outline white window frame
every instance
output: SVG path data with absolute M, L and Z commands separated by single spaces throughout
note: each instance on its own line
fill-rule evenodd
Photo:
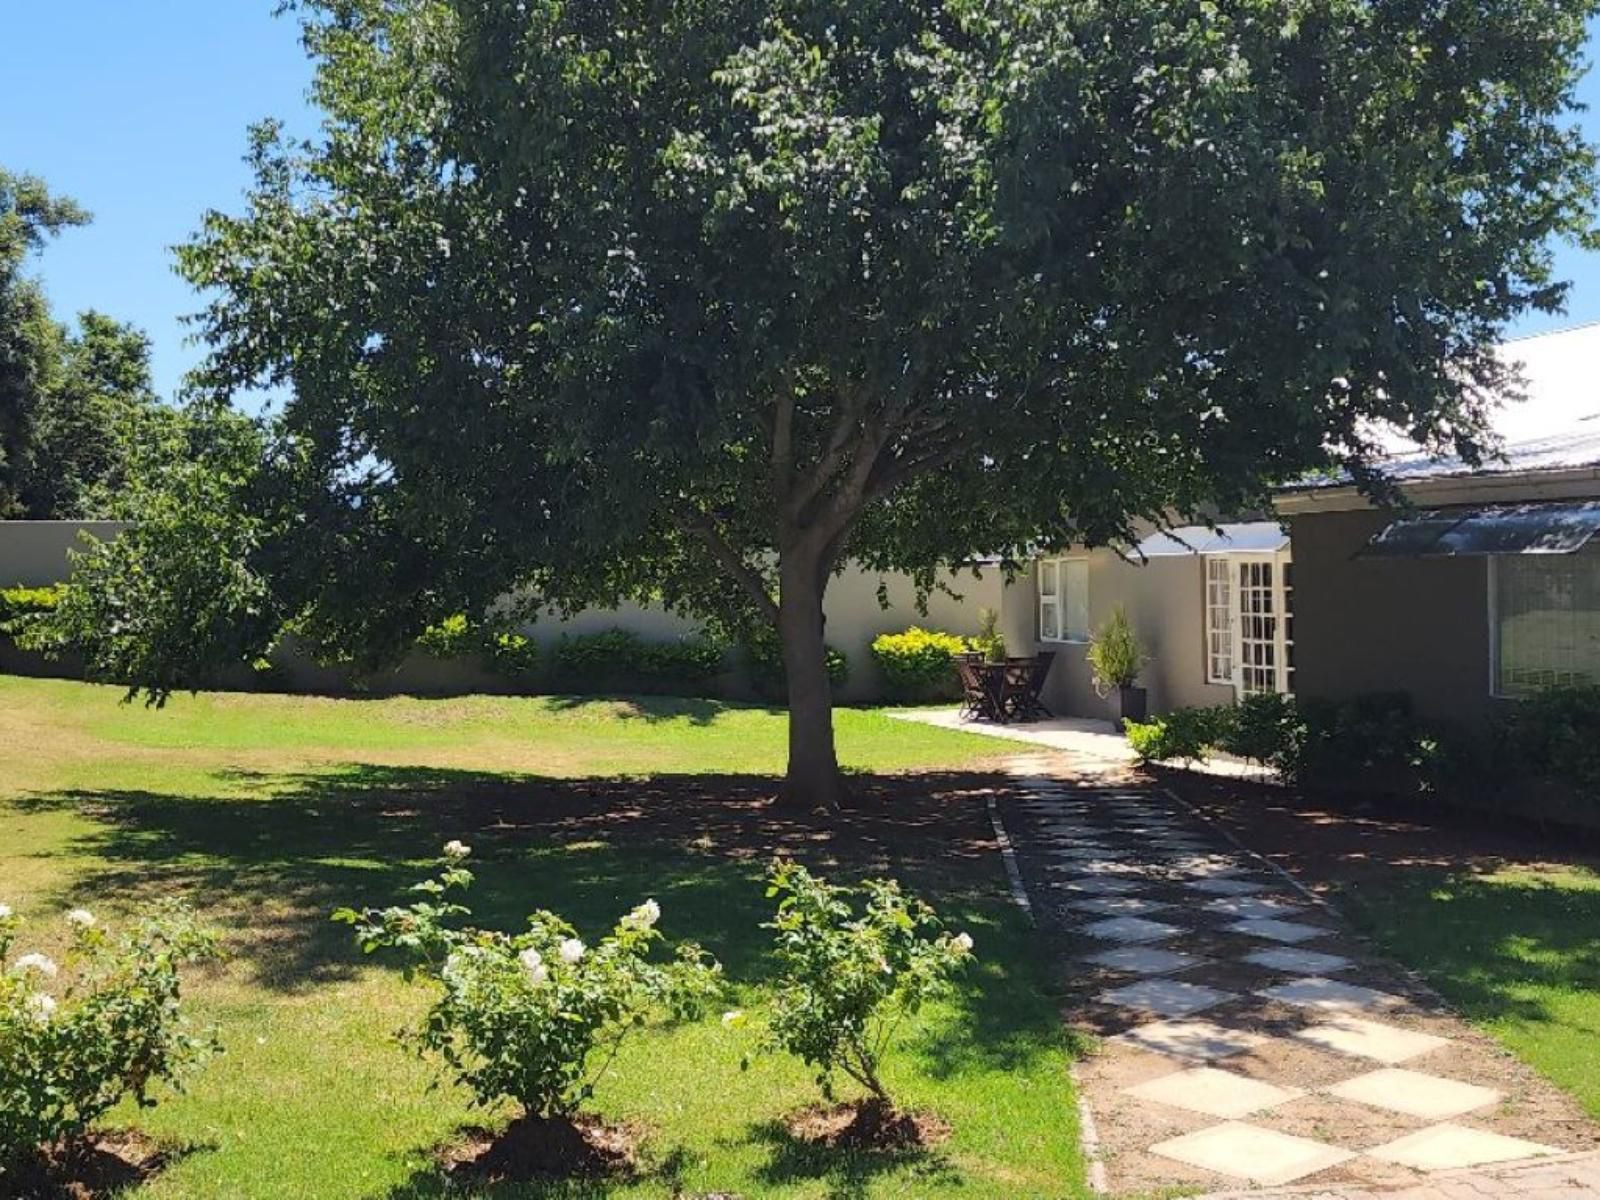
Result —
M 1493 554 L 1487 556 L 1486 583 L 1487 587 L 1488 641 L 1488 694 L 1494 700 L 1517 702 L 1525 697 L 1521 693 L 1502 691 L 1500 677 L 1501 633 L 1500 610 L 1500 591 L 1502 560 L 1513 556 Z M 1577 555 L 1594 554 L 1592 550 L 1579 551 Z
M 1203 661 L 1206 683 L 1215 685 L 1234 686 L 1234 640 L 1236 636 L 1237 614 L 1234 595 L 1236 589 L 1235 568 L 1230 556 L 1223 554 L 1203 555 Z M 1222 656 L 1213 644 L 1213 637 L 1218 637 L 1225 647 L 1226 672 L 1219 672 L 1214 669 Z M 1215 601 L 1215 591 L 1221 591 L 1222 599 L 1220 604 Z
M 1203 669 L 1207 684 L 1231 687 L 1240 700 L 1246 696 L 1244 670 L 1246 637 L 1241 618 L 1241 569 L 1252 564 L 1270 565 L 1272 569 L 1272 591 L 1274 692 L 1283 696 L 1293 692 L 1292 637 L 1289 630 L 1292 617 L 1292 586 L 1289 577 L 1293 559 L 1288 549 L 1270 552 L 1223 551 L 1202 556 L 1206 564 L 1202 569 L 1202 635 Z M 1211 638 L 1213 613 L 1210 601 L 1211 565 L 1213 559 L 1227 562 L 1228 596 L 1228 617 L 1231 633 L 1230 677 L 1223 679 L 1212 674 Z
M 1037 615 L 1039 641 L 1057 644 L 1084 644 L 1090 638 L 1089 619 L 1088 573 L 1089 559 L 1085 556 L 1067 556 L 1040 560 L 1037 569 L 1038 610 Z M 1073 605 L 1069 603 L 1070 591 L 1068 581 L 1069 570 L 1080 579 L 1082 627 L 1070 628 Z M 1046 636 L 1046 609 L 1054 610 L 1056 632 L 1055 636 Z M 1046 578 L 1053 579 L 1054 587 L 1047 589 Z

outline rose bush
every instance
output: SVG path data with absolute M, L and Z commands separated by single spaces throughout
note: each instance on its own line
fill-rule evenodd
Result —
M 61 964 L 38 951 L 12 956 L 22 923 L 9 907 L 0 903 L 0 1194 L 6 1191 L 3 1175 L 21 1167 L 44 1148 L 81 1141 L 95 1121 L 127 1096 L 146 1107 L 156 1103 L 151 1087 L 160 1082 L 175 1088 L 219 1047 L 213 1031 L 194 1031 L 182 1012 L 180 967 L 220 956 L 216 935 L 198 924 L 191 911 L 181 903 L 167 901 L 119 932 L 108 931 L 86 909 L 74 909 L 65 916 L 73 941 Z
M 792 862 L 779 860 L 770 871 L 768 896 L 779 898 L 776 916 L 764 926 L 774 931 L 774 950 L 780 966 L 766 1037 L 767 1046 L 793 1054 L 818 1071 L 817 1083 L 831 1099 L 834 1072 L 841 1072 L 867 1090 L 875 1102 L 893 1107 L 879 1068 L 902 1022 L 931 998 L 948 990 L 955 974 L 972 957 L 973 943 L 969 934 L 947 932 L 929 905 L 905 894 L 894 880 L 868 880 L 859 890 L 866 900 L 858 913 L 850 890 L 831 884 Z M 741 1023 L 743 1014 L 729 1013 L 728 1023 Z
M 693 943 L 680 944 L 669 961 L 653 961 L 649 955 L 665 940 L 657 927 L 661 913 L 655 901 L 647 900 L 619 919 L 611 933 L 590 947 L 562 917 L 544 910 L 529 915 L 527 931 L 516 935 L 453 925 L 471 916 L 469 908 L 448 898 L 472 884 L 468 847 L 455 840 L 447 845 L 440 874 L 413 887 L 422 898 L 407 906 L 335 912 L 335 919 L 352 924 L 364 951 L 395 947 L 408 953 L 407 976 L 419 970 L 440 989 L 421 1026 L 403 1035 L 420 1052 L 437 1054 L 481 1107 L 512 1098 L 533 1118 L 569 1118 L 589 1099 L 627 1037 L 654 1017 L 693 1018 L 721 992 L 721 968 Z

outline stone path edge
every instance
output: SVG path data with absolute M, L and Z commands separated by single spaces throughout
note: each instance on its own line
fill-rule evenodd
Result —
M 1077 1059 L 1072 1058 L 1069 1068 L 1069 1078 L 1073 1084 L 1079 1122 L 1079 1141 L 1086 1165 L 1086 1182 L 1093 1193 L 1101 1195 L 1109 1194 L 1109 1176 L 1102 1156 L 1095 1120 L 1077 1072 Z M 1030 926 L 1037 927 L 1035 911 L 996 800 L 991 794 L 986 799 L 986 807 L 1008 877 L 1012 898 L 1024 915 Z

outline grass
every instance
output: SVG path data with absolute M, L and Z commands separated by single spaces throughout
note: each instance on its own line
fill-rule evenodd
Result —
M 1468 1018 L 1577 1097 L 1590 1114 L 1600 1119 L 1600 874 L 1583 867 L 1523 864 L 1484 870 L 1421 868 L 1395 873 L 1383 884 L 1368 880 L 1346 897 L 1347 909 L 1394 957 L 1419 971 Z
M 407 1055 L 390 1036 L 426 1006 L 426 987 L 402 982 L 395 962 L 356 954 L 348 929 L 327 921 L 332 907 L 397 901 L 449 836 L 475 845 L 477 920 L 510 928 L 536 906 L 562 911 L 592 940 L 634 902 L 656 896 L 668 937 L 700 939 L 726 966 L 736 1005 L 759 1012 L 766 984 L 761 871 L 775 850 L 798 854 L 837 878 L 890 870 L 976 936 L 980 958 L 956 997 L 921 1014 L 888 1071 L 905 1103 L 937 1111 L 955 1126 L 952 1141 L 927 1154 L 823 1154 L 788 1137 L 780 1118 L 817 1097 L 806 1069 L 775 1056 L 738 1068 L 752 1033 L 711 1023 L 651 1030 L 632 1042 L 596 1099 L 601 1113 L 647 1126 L 646 1160 L 638 1177 L 579 1186 L 500 1188 L 491 1194 L 661 1197 L 732 1193 L 748 1197 L 1076 1196 L 1083 1193 L 1064 1031 L 1035 950 L 1009 902 L 982 815 L 994 742 L 853 710 L 838 714 L 841 758 L 858 773 L 921 769 L 921 775 L 859 779 L 860 808 L 828 824 L 786 818 L 762 804 L 783 761 L 784 720 L 773 711 L 686 700 L 497 699 L 345 701 L 226 694 L 177 698 L 161 712 L 121 704 L 114 688 L 0 677 L 0 745 L 17 748 L 0 777 L 0 896 L 49 930 L 63 906 L 84 903 L 111 919 L 155 894 L 184 893 L 226 932 L 233 959 L 194 981 L 194 1012 L 221 1027 L 227 1051 L 182 1095 L 151 1111 L 114 1114 L 177 1146 L 177 1160 L 140 1192 L 151 1197 L 427 1197 L 451 1194 L 433 1167 L 433 1150 L 471 1124 L 504 1122 L 510 1113 L 478 1113 L 428 1065 Z

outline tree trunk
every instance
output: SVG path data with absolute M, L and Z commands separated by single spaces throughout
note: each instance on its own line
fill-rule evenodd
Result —
M 845 793 L 838 763 L 833 732 L 831 684 L 827 673 L 822 601 L 828 573 L 815 556 L 785 553 L 781 559 L 778 628 L 787 683 L 789 720 L 787 775 L 779 802 L 786 807 L 810 810 L 836 810 Z

